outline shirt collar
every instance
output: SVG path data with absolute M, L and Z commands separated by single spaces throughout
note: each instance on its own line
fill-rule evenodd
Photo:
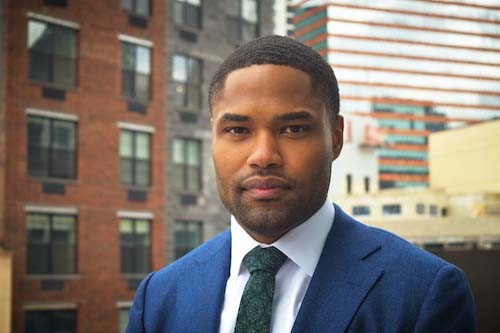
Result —
M 243 268 L 242 261 L 245 255 L 255 247 L 259 245 L 263 247 L 272 246 L 276 247 L 295 263 L 300 269 L 310 276 L 312 276 L 316 267 L 335 216 L 335 210 L 332 203 L 326 200 L 321 208 L 307 220 L 287 233 L 275 242 L 269 245 L 260 243 L 253 239 L 240 225 L 234 216 L 231 216 L 231 232 L 232 236 L 231 245 L 231 275 L 238 275 Z

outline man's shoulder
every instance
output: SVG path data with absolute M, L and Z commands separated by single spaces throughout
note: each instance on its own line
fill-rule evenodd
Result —
M 154 282 L 160 281 L 163 282 L 170 279 L 176 279 L 190 273 L 190 271 L 195 270 L 202 264 L 210 260 L 222 251 L 226 251 L 230 253 L 231 236 L 229 231 L 226 231 L 204 243 L 170 264 L 155 272 L 152 278 Z
M 368 243 L 379 252 L 378 259 L 383 262 L 394 265 L 399 264 L 400 269 L 408 266 L 425 268 L 426 270 L 437 271 L 443 266 L 449 263 L 435 255 L 420 248 L 397 235 L 389 231 L 364 224 L 351 217 L 343 212 L 341 212 L 342 218 L 349 226 L 348 232 L 352 234 L 354 239 Z

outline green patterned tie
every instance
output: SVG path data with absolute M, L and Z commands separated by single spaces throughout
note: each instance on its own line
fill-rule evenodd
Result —
M 275 275 L 288 257 L 275 247 L 262 248 L 257 246 L 248 253 L 243 259 L 243 263 L 250 273 L 250 277 L 245 287 L 242 297 L 235 327 L 235 333 L 265 333 L 270 331 L 273 297 L 275 285 Z

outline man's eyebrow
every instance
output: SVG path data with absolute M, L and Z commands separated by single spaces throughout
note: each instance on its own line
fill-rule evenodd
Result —
M 301 120 L 310 120 L 314 117 L 311 114 L 311 113 L 304 111 L 300 111 L 296 112 L 291 112 L 287 113 L 277 116 L 277 119 L 286 121 Z
M 251 118 L 250 117 L 242 115 L 237 114 L 225 113 L 220 119 L 220 121 L 224 122 L 227 121 L 242 122 L 247 121 Z

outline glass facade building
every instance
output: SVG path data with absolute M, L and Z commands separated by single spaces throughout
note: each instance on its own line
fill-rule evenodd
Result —
M 497 58 L 500 47 L 500 14 L 489 1 L 459 2 L 448 3 L 437 1 L 384 1 L 350 0 L 320 1 L 311 0 L 290 2 L 293 11 L 294 37 L 316 49 L 334 68 L 339 84 L 341 99 L 341 113 L 345 118 L 350 131 L 366 131 L 361 125 L 359 119 L 368 118 L 379 136 L 379 142 L 372 147 L 378 164 L 377 183 L 380 188 L 419 186 L 428 186 L 427 153 L 427 136 L 431 132 L 451 127 L 460 126 L 500 117 L 500 63 Z M 359 175 L 352 174 L 353 182 L 366 176 L 361 170 Z M 352 144 L 366 147 L 366 137 Z

